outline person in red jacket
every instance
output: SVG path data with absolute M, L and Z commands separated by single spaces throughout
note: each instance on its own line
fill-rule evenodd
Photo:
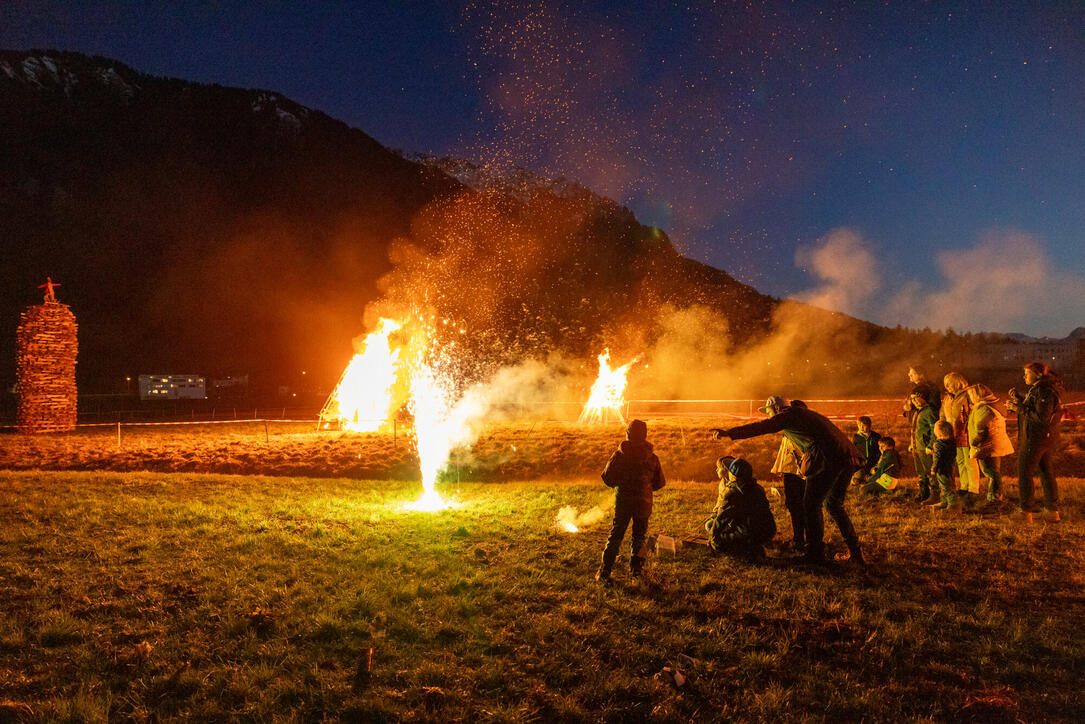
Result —
M 647 426 L 645 422 L 635 419 L 630 422 L 627 429 L 627 438 L 609 460 L 601 476 L 606 485 L 615 489 L 615 509 L 612 528 L 602 555 L 602 561 L 595 578 L 604 582 L 608 582 L 626 531 L 632 521 L 631 557 L 630 562 L 632 578 L 636 579 L 642 574 L 645 558 L 645 543 L 653 502 L 653 494 L 664 487 L 665 481 L 660 462 L 647 438 Z

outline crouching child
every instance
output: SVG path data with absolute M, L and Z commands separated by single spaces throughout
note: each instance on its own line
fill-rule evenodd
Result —
M 894 438 L 887 436 L 879 438 L 878 444 L 880 455 L 877 463 L 871 475 L 871 481 L 863 486 L 860 490 L 864 495 L 879 495 L 893 490 L 897 488 L 901 474 L 901 462 Z
M 638 578 L 642 573 L 646 554 L 645 545 L 649 520 L 652 510 L 654 492 L 664 487 L 665 481 L 660 462 L 647 438 L 647 424 L 640 420 L 632 420 L 627 427 L 627 439 L 621 443 L 617 451 L 612 455 L 601 476 L 606 485 L 615 489 L 615 510 L 612 528 L 602 555 L 602 561 L 595 579 L 608 582 L 626 531 L 632 521 L 631 557 L 630 561 L 632 578 Z
M 704 525 L 710 536 L 710 545 L 713 551 L 759 560 L 765 556 L 764 546 L 776 535 L 776 524 L 764 491 L 754 478 L 752 466 L 745 460 L 740 458 L 732 461 L 726 473 L 729 485 L 724 495 L 723 504 Z

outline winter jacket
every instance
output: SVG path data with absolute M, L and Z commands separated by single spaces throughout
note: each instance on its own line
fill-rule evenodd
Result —
M 956 465 L 957 447 L 954 439 L 937 439 L 934 444 L 933 461 L 932 467 L 935 474 L 945 477 L 947 480 L 952 479 Z
M 1018 405 L 1017 415 L 1018 427 L 1018 441 L 1019 447 L 1029 446 L 1033 447 L 1058 440 L 1061 415 L 1060 384 L 1049 375 L 1044 375 L 1030 387 L 1024 398 Z
M 880 455 L 878 442 L 882 437 L 876 432 L 872 431 L 866 435 L 857 432 L 853 437 L 853 442 L 863 460 L 862 465 L 863 470 L 869 473 L 878 462 Z
M 893 478 L 899 478 L 901 475 L 901 462 L 898 452 L 893 448 L 888 448 L 882 452 L 877 464 L 872 474 L 872 478 L 876 480 L 883 475 L 888 475 Z
M 706 528 L 711 535 L 711 545 L 714 550 L 729 548 L 735 544 L 746 543 L 753 545 L 763 545 L 774 537 L 776 532 L 776 524 L 763 488 L 753 479 L 735 481 L 730 485 L 725 495 L 723 506 L 715 516 L 706 523 Z
M 942 398 L 939 417 L 953 425 L 954 433 L 954 440 L 957 447 L 969 447 L 968 420 L 971 410 L 971 404 L 967 394 L 963 392 L 956 395 L 947 395 Z
M 1014 448 L 1006 430 L 1006 422 L 1004 416 L 987 401 L 982 400 L 973 408 L 968 421 L 968 436 L 974 457 L 981 459 L 1004 456 L 1013 454 Z
M 801 453 L 788 437 L 782 437 L 775 461 L 770 470 L 771 473 L 790 474 L 798 474 Z
M 652 444 L 647 442 L 638 443 L 630 440 L 624 440 L 608 462 L 601 476 L 606 485 L 615 489 L 615 514 L 627 514 L 640 518 L 648 518 L 652 512 L 653 492 L 664 487 L 665 481 L 660 462 L 653 450 Z
M 917 414 L 913 421 L 913 436 L 912 441 L 914 450 L 921 452 L 925 452 L 927 448 L 932 447 L 935 439 L 933 431 L 933 427 L 937 420 L 936 415 L 929 405 L 927 405 L 917 410 Z
M 799 474 L 808 477 L 823 472 L 826 467 L 836 468 L 845 467 L 859 468 L 862 463 L 862 458 L 852 441 L 826 417 L 809 409 L 788 406 L 770 418 L 725 430 L 724 434 L 734 440 L 744 439 L 781 431 L 799 450 L 801 457 Z

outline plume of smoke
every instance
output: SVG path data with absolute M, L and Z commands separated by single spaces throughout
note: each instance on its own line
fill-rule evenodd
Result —
M 562 506 L 559 510 L 555 520 L 555 526 L 571 532 L 576 532 L 585 527 L 593 525 L 606 518 L 613 509 L 613 501 L 608 506 L 605 502 L 602 506 L 597 505 L 582 513 L 578 513 L 577 508 L 571 505 Z
M 818 286 L 796 297 L 800 300 L 822 308 L 851 314 L 860 313 L 878 290 L 880 279 L 876 257 L 872 251 L 857 232 L 851 229 L 841 228 L 830 233 L 819 246 L 799 248 L 796 253 L 796 264 L 807 269 L 820 281 Z
M 1005 332 L 1017 330 L 1060 336 L 1069 330 L 1053 328 L 1052 301 L 1058 299 L 1059 319 L 1085 319 L 1085 295 L 1080 294 L 1085 278 L 1057 268 L 1040 241 L 1023 231 L 995 230 L 985 233 L 971 247 L 942 250 L 932 262 L 937 275 L 926 274 L 917 269 L 894 288 L 879 270 L 873 244 L 852 229 L 840 228 L 827 235 L 820 245 L 800 250 L 795 260 L 809 269 L 817 281 L 816 286 L 798 297 L 817 306 L 889 324 L 902 324 L 909 327 L 966 331 Z

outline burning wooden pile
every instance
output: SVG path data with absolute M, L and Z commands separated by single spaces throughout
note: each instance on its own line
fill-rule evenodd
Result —
M 75 369 L 78 346 L 76 320 L 68 305 L 56 301 L 51 280 L 47 285 L 44 303 L 30 308 L 22 313 L 17 335 L 18 431 L 25 434 L 69 431 L 75 427 L 77 413 L 77 391 L 75 377 Z

